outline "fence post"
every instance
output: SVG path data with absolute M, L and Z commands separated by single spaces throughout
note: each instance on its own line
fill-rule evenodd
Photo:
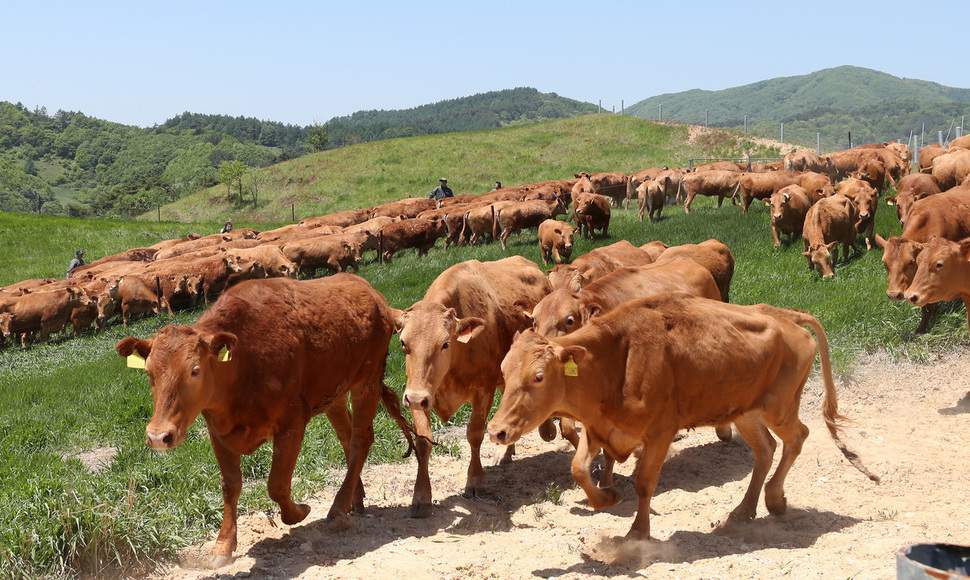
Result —
M 748 130 L 748 116 L 746 115 L 744 115 L 744 134 L 747 134 Z
M 705 127 L 708 127 L 709 125 L 709 111 L 707 110 L 705 110 Z
M 962 135 L 963 125 L 956 127 L 955 132 L 955 138 L 960 138 Z
M 916 138 L 914 134 L 914 147 L 912 156 L 915 169 L 917 173 L 919 170 L 919 157 L 920 145 Z
M 662 103 L 658 103 L 658 121 L 662 122 Z
M 781 123 L 780 126 L 780 142 L 783 143 L 784 143 L 784 123 Z
M 625 104 L 623 99 L 621 99 L 621 114 L 623 114 L 625 110 Z
M 160 204 L 157 204 L 157 220 L 160 224 L 161 221 L 160 212 Z
M 296 222 L 295 217 L 295 204 L 293 203 L 291 203 L 291 221 L 295 223 Z
M 601 113 L 603 111 L 601 103 L 601 99 L 599 100 L 598 101 L 598 112 L 600 112 Z
M 820 132 L 817 132 L 816 136 L 817 138 L 816 152 L 819 156 L 821 154 L 820 145 Z
M 852 130 L 848 131 L 848 148 L 851 149 L 852 147 L 852 138 L 851 131 Z

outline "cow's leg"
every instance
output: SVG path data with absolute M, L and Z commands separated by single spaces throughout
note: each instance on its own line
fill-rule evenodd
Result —
M 684 203 L 684 208 L 685 214 L 690 214 L 690 209 L 696 194 L 693 190 L 692 190 L 687 193 L 686 199 Z
M 269 497 L 279 505 L 282 521 L 288 525 L 293 525 L 300 522 L 306 517 L 310 510 L 309 506 L 305 504 L 297 504 L 292 500 L 291 488 L 292 474 L 295 467 L 304 435 L 305 427 L 301 417 L 274 434 L 273 439 L 273 448 L 272 463 L 267 485 Z
M 809 429 L 798 418 L 793 416 L 789 422 L 781 425 L 772 425 L 772 429 L 783 442 L 783 450 L 779 464 L 765 487 L 765 500 L 766 506 L 770 513 L 776 515 L 784 514 L 787 507 L 787 501 L 784 492 L 784 483 L 788 472 L 801 451 L 804 442 L 809 434 Z
M 627 537 L 641 539 L 648 539 L 650 534 L 650 503 L 669 447 L 673 440 L 676 430 L 672 431 L 651 434 L 644 443 L 643 451 L 637 463 L 634 484 L 638 497 L 637 513 Z
M 551 258 L 554 264 L 562 264 L 562 257 L 559 250 L 559 244 L 554 243 L 551 248 Z
M 339 440 L 345 456 L 345 461 L 349 462 L 351 451 L 352 427 L 351 415 L 347 406 L 346 398 L 341 397 L 324 410 L 330 421 Z M 362 481 L 358 481 L 357 490 L 353 502 L 353 508 L 355 512 L 362 513 L 364 509 L 363 501 L 365 496 Z
M 591 474 L 591 465 L 594 458 L 598 453 L 601 447 L 590 433 L 588 428 L 584 428 L 583 432 L 580 436 L 576 452 L 571 464 L 571 470 L 573 478 L 583 489 L 587 496 L 590 507 L 597 510 L 605 509 L 619 502 L 619 496 L 614 488 L 600 488 L 593 482 Z
M 560 432 L 562 437 L 571 443 L 574 448 L 578 447 L 579 441 L 579 436 L 575 427 L 575 421 L 561 416 L 559 420 L 560 424 Z
M 540 255 L 542 259 L 543 263 L 544 266 L 548 266 L 548 262 L 547 255 L 548 253 L 545 247 L 545 245 L 544 247 L 540 241 L 539 247 L 540 249 Z
M 745 192 L 742 196 L 742 213 L 747 216 L 753 198 Z
M 432 436 L 430 418 L 427 410 L 418 410 L 412 409 L 412 414 L 416 437 L 415 436 L 416 457 L 418 464 L 418 469 L 411 507 L 411 517 L 418 518 L 430 517 L 432 510 L 432 493 L 429 474 L 429 462 L 432 446 Z
M 613 474 L 615 463 L 614 458 L 608 453 L 604 451 L 602 456 L 600 476 L 599 479 L 598 484 L 600 488 L 610 488 L 614 485 Z
M 237 519 L 237 507 L 242 485 L 242 478 L 240 464 L 240 455 L 225 448 L 210 430 L 210 440 L 220 468 L 221 487 L 224 503 L 223 518 L 219 533 L 211 554 L 213 567 L 219 567 L 229 563 L 237 543 L 236 523 Z
M 739 433 L 751 449 L 754 456 L 754 466 L 748 488 L 741 502 L 730 514 L 729 520 L 749 520 L 755 518 L 758 500 L 766 478 L 771 466 L 776 443 L 762 422 L 760 415 L 756 412 L 749 412 L 734 421 Z
M 939 307 L 939 303 L 934 303 L 921 307 L 921 319 L 915 331 L 918 334 L 923 334 L 927 332 L 934 318 Z
M 643 202 L 641 201 L 638 205 L 638 216 L 639 220 L 641 223 L 643 222 L 645 210 L 645 206 Z
M 775 223 L 771 223 L 771 231 L 773 247 L 777 248 L 781 246 L 781 244 L 778 233 L 778 229 Z
M 727 442 L 733 440 L 733 432 L 731 423 L 725 423 L 719 424 L 715 426 L 715 432 L 719 440 Z
M 722 194 L 718 194 L 718 201 L 717 206 L 719 210 L 722 207 L 724 198 L 725 196 Z
M 808 252 L 810 247 L 809 243 L 807 239 L 803 238 L 803 247 L 805 252 Z M 813 269 L 813 264 L 810 256 L 806 256 L 809 271 L 811 272 Z
M 502 249 L 506 251 L 506 243 L 512 232 L 512 226 L 504 228 L 500 236 L 500 241 Z
M 464 497 L 469 498 L 478 496 L 479 492 L 483 487 L 484 477 L 484 471 L 481 463 L 480 450 L 484 437 L 487 415 L 490 404 L 494 399 L 494 390 L 485 391 L 480 390 L 473 396 L 471 414 L 466 430 L 466 437 L 470 447 L 470 460 L 468 468 Z
M 373 422 L 380 401 L 381 383 L 379 378 L 376 382 L 376 388 L 369 386 L 363 385 L 352 392 L 352 431 L 350 445 L 350 451 L 345 478 L 334 499 L 328 518 L 340 517 L 350 512 L 358 495 L 358 485 L 361 481 L 360 477 L 364 464 L 374 440 Z

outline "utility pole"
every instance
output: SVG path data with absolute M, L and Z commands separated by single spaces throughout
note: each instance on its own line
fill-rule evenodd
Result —
M 599 101 L 598 99 L 598 112 L 600 112 L 601 113 L 603 111 L 601 102 L 601 98 Z
M 709 111 L 707 110 L 705 110 L 705 121 L 704 126 L 707 127 L 709 126 Z
M 784 135 L 784 123 L 780 123 L 780 142 L 783 143 L 785 142 Z
M 662 103 L 659 103 L 658 106 L 658 121 L 662 122 L 663 119 L 662 114 Z
M 623 99 L 621 99 L 621 113 L 622 115 L 625 111 L 625 104 Z
M 747 134 L 748 130 L 748 116 L 746 115 L 744 115 L 744 128 L 743 133 L 746 134 Z

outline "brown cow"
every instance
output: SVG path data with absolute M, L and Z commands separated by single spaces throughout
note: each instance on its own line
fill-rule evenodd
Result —
M 679 169 L 666 169 L 658 174 L 655 180 L 661 187 L 664 191 L 666 204 L 674 204 L 683 202 L 679 198 L 679 194 L 681 190 L 681 183 L 684 176 L 685 172 Z
M 467 429 L 467 438 L 472 451 L 464 494 L 474 497 L 484 485 L 484 474 L 480 459 L 480 447 L 484 437 L 485 422 L 497 388 L 502 386 L 500 364 L 512 341 L 514 334 L 529 324 L 525 315 L 550 289 L 546 278 L 534 263 L 519 255 L 494 262 L 465 261 L 447 269 L 430 285 L 422 300 L 397 315 L 395 322 L 405 355 L 407 380 L 404 402 L 411 409 L 415 424 L 419 467 L 412 505 L 412 516 L 424 517 L 430 516 L 432 495 L 427 463 L 431 450 L 430 412 L 434 411 L 445 422 L 464 404 L 470 402 L 472 409 Z M 547 440 L 554 437 L 554 428 L 548 422 L 542 434 Z M 510 460 L 514 451 L 511 447 L 506 453 L 505 461 Z
M 793 241 L 795 237 L 800 236 L 804 225 L 806 214 L 815 201 L 803 188 L 797 185 L 790 185 L 779 190 L 770 197 L 771 220 L 771 230 L 773 246 L 777 248 L 781 246 L 780 234 L 785 233 L 789 235 L 789 242 Z
M 784 158 L 784 169 L 792 171 L 815 172 L 825 174 L 834 180 L 835 174 L 835 168 L 831 159 L 819 155 L 815 152 L 807 149 L 798 149 L 787 154 Z
M 511 234 L 516 233 L 524 229 L 536 228 L 545 220 L 554 219 L 558 216 L 566 213 L 565 203 L 560 197 L 550 201 L 540 200 L 518 202 L 495 209 L 494 227 L 500 231 L 499 240 L 504 251 L 507 241 Z
M 400 221 L 399 217 L 378 216 L 367 221 L 343 229 L 345 234 L 364 234 L 360 248 L 362 252 L 369 250 L 377 251 L 379 244 L 379 234 L 381 229 L 388 224 Z
M 424 256 L 435 244 L 437 239 L 447 235 L 447 230 L 443 220 L 410 219 L 389 224 L 381 228 L 378 239 L 378 251 L 381 262 L 390 262 L 394 254 L 399 251 L 410 248 L 415 248 L 419 256 Z
M 609 198 L 598 194 L 590 193 L 573 194 L 573 219 L 581 235 L 591 240 L 595 237 L 596 230 L 600 230 L 602 237 L 607 237 L 611 213 Z
M 663 252 L 667 250 L 670 246 L 659 240 L 655 240 L 639 246 L 639 249 L 647 253 L 650 257 L 651 263 L 656 261 Z
M 478 241 L 487 241 L 486 237 L 493 240 L 497 233 L 497 227 L 495 221 L 495 207 L 515 203 L 510 201 L 502 201 L 491 204 L 478 206 L 470 208 L 464 213 L 463 220 L 461 238 L 466 239 L 468 243 L 473 245 L 478 243 Z
M 915 173 L 903 177 L 897 185 L 897 194 L 887 200 L 888 205 L 896 205 L 897 216 L 901 224 L 905 225 L 906 220 L 912 210 L 913 204 L 923 198 L 940 193 L 941 190 L 935 178 L 931 175 L 920 173 Z
M 877 159 L 866 159 L 861 162 L 858 169 L 850 174 L 850 178 L 856 178 L 866 182 L 875 189 L 877 193 L 882 193 L 887 188 L 887 179 L 894 187 L 896 184 L 888 173 L 883 163 Z
M 970 149 L 970 135 L 964 135 L 951 141 L 948 145 L 948 150 L 954 150 L 959 148 L 966 149 Z
M 361 245 L 343 235 L 312 238 L 285 243 L 280 249 L 285 258 L 295 265 L 298 271 L 306 275 L 311 275 L 319 268 L 324 267 L 332 272 L 337 273 L 350 269 L 357 270 L 361 261 Z M 359 234 L 366 237 L 366 233 Z
M 446 233 L 444 237 L 444 246 L 446 249 L 452 245 L 463 244 L 466 240 L 464 229 L 464 217 L 469 209 L 489 204 L 480 200 L 473 203 L 455 204 L 446 204 L 439 209 L 426 211 L 418 215 L 416 219 L 433 220 L 439 220 L 443 222 L 445 227 Z M 444 201 L 448 201 L 454 198 L 448 198 Z
M 719 171 L 724 171 L 739 172 L 744 171 L 748 166 L 728 161 L 718 161 L 694 166 L 694 172 Z
M 798 175 L 796 184 L 803 188 L 809 195 L 813 199 L 813 203 L 823 197 L 827 197 L 833 195 L 835 191 L 831 181 L 829 177 L 821 173 L 811 172 L 803 172 Z
M 961 299 L 967 308 L 968 328 L 970 328 L 970 238 L 956 242 L 933 236 L 928 243 L 915 243 L 918 248 L 915 273 L 911 284 L 904 294 L 904 298 L 916 306 L 923 307 L 945 301 Z
M 927 172 L 931 170 L 934 159 L 947 152 L 948 151 L 938 144 L 931 144 L 919 148 L 919 153 L 918 164 L 921 172 Z
M 959 185 L 970 173 L 970 150 L 964 149 L 955 149 L 936 157 L 933 161 L 931 172 L 933 176 L 937 181 L 941 189 L 945 191 Z
M 886 240 L 877 235 L 876 242 L 883 250 L 883 262 L 887 272 L 887 296 L 894 300 L 903 300 L 905 292 L 911 284 L 916 270 L 916 261 L 923 243 L 927 242 L 934 236 L 953 241 L 958 241 L 970 236 L 970 189 L 958 188 L 929 197 L 915 203 L 900 236 Z M 915 332 L 922 333 L 927 331 L 936 309 L 935 305 L 931 304 L 923 307 L 921 320 Z
M 851 200 L 841 194 L 837 194 L 823 199 L 811 206 L 806 215 L 802 233 L 804 248 L 803 255 L 807 258 L 809 270 L 817 268 L 824 279 L 834 277 L 834 265 L 837 261 L 837 244 L 842 243 L 842 259 L 848 261 L 850 249 L 854 249 L 856 235 L 857 211 Z
M 685 213 L 689 213 L 694 199 L 697 195 L 718 197 L 718 209 L 722 206 L 724 197 L 732 197 L 732 192 L 736 190 L 741 175 L 738 171 L 716 170 L 698 171 L 686 174 L 683 178 L 681 186 L 687 193 L 684 204 Z
M 716 239 L 709 239 L 697 244 L 684 244 L 671 247 L 663 251 L 656 259 L 657 264 L 680 258 L 688 258 L 707 269 L 711 274 L 720 291 L 721 299 L 725 302 L 729 301 L 731 284 L 735 266 L 735 260 L 729 246 Z
M 542 222 L 538 229 L 538 237 L 540 252 L 544 265 L 548 265 L 550 260 L 557 264 L 569 261 L 571 255 L 573 243 L 573 228 L 568 224 L 559 220 L 549 219 Z
M 21 345 L 25 347 L 31 340 L 40 342 L 46 341 L 50 335 L 61 331 L 66 327 L 75 308 L 88 303 L 89 299 L 83 289 L 73 286 L 66 286 L 55 289 L 47 290 L 28 291 L 15 299 L 6 310 L 9 316 L 5 323 L 7 327 L 5 335 L 19 337 Z
M 578 180 L 573 186 L 571 192 L 574 201 L 579 193 L 594 193 L 606 196 L 611 200 L 611 205 L 618 207 L 623 203 L 627 196 L 628 177 L 621 173 L 594 173 L 582 172 L 574 175 Z
M 299 222 L 299 225 L 310 228 L 325 226 L 332 226 L 347 227 L 361 223 L 374 217 L 369 209 L 362 209 L 360 210 L 346 210 L 322 216 L 307 218 Z
M 790 171 L 776 171 L 778 172 L 754 173 L 743 173 L 739 178 L 735 189 L 732 194 L 732 198 L 737 199 L 738 193 L 741 194 L 742 213 L 747 213 L 751 203 L 754 199 L 763 200 L 769 199 L 775 192 L 784 187 L 799 182 L 799 175 Z
M 637 189 L 643 182 L 656 179 L 662 173 L 668 171 L 668 167 L 655 167 L 641 170 L 629 176 L 627 182 L 626 196 L 624 200 L 624 206 L 636 196 Z
M 638 216 L 641 223 L 646 212 L 650 221 L 657 221 L 661 219 L 666 197 L 666 188 L 654 180 L 645 180 L 636 189 L 638 204 Z
M 375 217 L 402 217 L 410 219 L 415 217 L 422 212 L 427 210 L 436 209 L 436 204 L 434 200 L 426 198 L 407 198 L 402 200 L 385 203 L 371 208 L 371 219 Z
M 294 241 L 298 239 L 328 235 L 334 235 L 343 232 L 344 228 L 337 226 L 330 226 L 316 225 L 313 227 L 306 226 L 299 224 L 291 224 L 274 229 L 261 232 L 257 239 L 263 242 Z
M 622 240 L 615 243 L 592 250 L 577 258 L 570 265 L 560 265 L 553 268 L 548 275 L 550 284 L 552 289 L 567 287 L 576 279 L 581 286 L 611 272 L 620 268 L 646 265 L 654 262 L 651 254 L 633 245 L 628 240 Z
M 878 208 L 878 191 L 866 181 L 855 178 L 849 178 L 839 183 L 836 189 L 837 193 L 850 199 L 855 206 L 857 218 L 856 227 L 857 232 L 865 237 L 867 251 L 871 249 L 875 242 L 874 235 L 874 227 L 876 212 Z
M 256 263 L 265 274 L 265 277 L 296 277 L 298 270 L 297 265 L 286 257 L 279 246 L 270 244 L 246 249 L 231 249 L 225 252 L 231 263 L 241 266 L 247 263 Z M 345 233 L 335 237 L 343 239 L 348 239 L 352 237 L 350 233 Z
M 517 339 L 501 365 L 506 389 L 498 410 L 488 426 L 491 441 L 509 446 L 550 415 L 557 414 L 581 421 L 585 428 L 572 463 L 573 478 L 582 486 L 593 509 L 605 509 L 620 500 L 615 488 L 597 488 L 589 473 L 592 460 L 600 449 L 620 461 L 642 447 L 634 477 L 639 503 L 629 536 L 643 540 L 650 536 L 650 502 L 671 442 L 680 429 L 733 421 L 753 452 L 755 464 L 744 500 L 730 513 L 731 521 L 754 519 L 761 490 L 772 464 L 775 447 L 768 428 L 785 443 L 781 462 L 765 488 L 765 503 L 773 515 L 786 512 L 785 479 L 809 432 L 799 418 L 799 401 L 818 351 L 821 359 L 824 394 L 822 413 L 831 437 L 851 464 L 874 481 L 879 481 L 839 438 L 840 420 L 825 331 L 812 315 L 765 305 L 741 306 L 700 298 L 682 297 L 674 299 L 644 299 L 628 302 L 570 335 L 548 339 L 528 330 Z M 806 329 L 814 330 L 816 341 Z
M 200 413 L 204 417 L 210 441 L 220 468 L 224 506 L 222 525 L 212 553 L 215 567 L 228 563 L 236 546 L 236 510 L 243 482 L 239 457 L 253 453 L 264 443 L 272 440 L 273 456 L 267 487 L 269 496 L 280 506 L 282 522 L 292 526 L 308 516 L 309 506 L 295 503 L 290 492 L 292 475 L 309 419 L 323 411 L 330 420 L 346 456 L 347 471 L 330 511 L 330 518 L 343 518 L 352 510 L 363 510 L 364 491 L 359 475 L 374 438 L 373 421 L 380 401 L 405 434 L 411 449 L 412 437 L 394 394 L 383 383 L 388 344 L 393 328 L 390 311 L 383 297 L 364 280 L 347 273 L 309 282 L 280 279 L 246 282 L 231 289 L 192 326 L 169 325 L 147 340 L 130 337 L 120 341 L 115 348 L 122 358 L 136 353 L 144 359 L 155 409 L 146 429 L 147 444 L 158 451 L 177 447 L 187 438 L 189 428 Z
M 178 244 L 158 251 L 155 255 L 154 260 L 159 261 L 174 258 L 195 252 L 201 250 L 214 248 L 222 243 L 234 240 L 229 234 L 220 234 L 215 236 L 207 236 L 192 240 L 182 242 Z
M 160 302 L 155 287 L 154 276 L 150 283 L 138 275 L 128 275 L 121 278 L 118 282 L 118 300 L 122 316 L 123 325 L 127 327 L 129 320 L 134 316 L 151 313 L 155 315 L 159 314 Z

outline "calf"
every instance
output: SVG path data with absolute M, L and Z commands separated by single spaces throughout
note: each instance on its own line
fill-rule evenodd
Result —
M 684 206 L 685 213 L 690 213 L 690 208 L 696 195 L 718 197 L 718 209 L 722 206 L 724 197 L 731 197 L 733 192 L 737 189 L 740 177 L 740 173 L 736 171 L 724 170 L 709 170 L 705 171 L 695 171 L 684 176 L 680 186 L 686 191 Z
M 516 332 L 527 327 L 529 320 L 521 313 L 530 311 L 549 290 L 548 282 L 534 263 L 518 255 L 494 262 L 467 261 L 448 268 L 435 279 L 421 300 L 396 316 L 396 325 L 405 357 L 407 381 L 403 402 L 411 409 L 417 434 L 417 451 L 419 468 L 412 506 L 412 516 L 427 517 L 431 512 L 431 488 L 427 465 L 432 439 L 430 414 L 433 410 L 442 421 L 448 421 L 462 405 L 470 402 L 473 407 L 466 431 L 471 453 L 465 489 L 465 496 L 476 496 L 485 482 L 480 458 L 480 451 L 487 414 L 492 404 L 497 386 L 502 384 L 500 364 Z M 543 437 L 551 440 L 555 433 L 551 424 L 546 422 Z M 507 452 L 504 461 L 510 460 L 514 451 L 511 447 Z
M 618 207 L 623 203 L 627 196 L 628 177 L 621 173 L 599 173 L 591 174 L 587 172 L 582 172 L 574 175 L 578 180 L 573 186 L 571 192 L 573 199 L 580 193 L 595 193 L 605 196 L 611 201 L 611 205 Z
M 412 219 L 389 224 L 381 228 L 378 240 L 379 254 L 381 262 L 390 262 L 394 254 L 399 251 L 410 248 L 415 248 L 419 256 L 427 255 L 438 239 L 445 236 L 447 231 L 443 221 L 437 220 Z
M 568 262 L 571 254 L 573 242 L 573 228 L 567 223 L 552 219 L 547 219 L 540 224 L 538 230 L 538 237 L 540 252 L 544 265 L 548 265 L 550 260 L 557 264 Z
M 323 267 L 333 272 L 340 272 L 350 269 L 357 270 L 361 261 L 361 248 L 342 236 L 325 236 L 325 237 L 302 240 L 296 242 L 284 244 L 280 249 L 283 255 L 294 264 L 299 272 L 304 275 L 313 275 L 317 269 Z
M 572 264 L 555 266 L 549 273 L 548 277 L 552 289 L 563 288 L 575 283 L 582 285 L 620 268 L 645 265 L 653 262 L 652 256 L 647 252 L 634 246 L 627 239 L 592 250 L 574 260 Z
M 602 237 L 607 237 L 611 212 L 609 198 L 593 193 L 573 194 L 573 220 L 582 235 L 588 239 L 594 239 L 596 230 L 600 230 Z
M 666 190 L 661 184 L 654 180 L 648 180 L 642 182 L 636 189 L 638 204 L 638 216 L 640 221 L 643 221 L 644 213 L 647 213 L 651 222 L 660 220 L 666 197 Z
M 497 226 L 495 220 L 495 205 L 507 205 L 513 203 L 506 201 L 470 208 L 465 213 L 463 217 L 462 232 L 461 237 L 467 240 L 469 244 L 477 244 L 480 240 L 484 241 L 488 238 L 494 240 L 497 234 Z
M 874 243 L 874 231 L 875 215 L 878 208 L 878 191 L 866 181 L 854 178 L 850 178 L 839 183 L 837 187 L 836 192 L 850 199 L 855 206 L 857 214 L 856 231 L 864 236 L 867 250 L 871 250 Z
M 798 183 L 799 175 L 790 171 L 773 171 L 764 173 L 743 173 L 738 179 L 737 185 L 731 197 L 736 199 L 739 193 L 741 197 L 742 213 L 746 214 L 753 200 L 767 200 L 778 190 L 789 185 Z
M 300 221 L 299 225 L 310 228 L 324 226 L 332 226 L 347 227 L 361 223 L 373 217 L 371 210 L 366 209 L 360 210 L 350 210 L 342 211 L 331 214 L 309 218 Z
M 740 306 L 702 298 L 678 297 L 629 301 L 568 336 L 547 339 L 530 330 L 519 336 L 502 362 L 505 392 L 488 429 L 492 442 L 509 446 L 554 413 L 580 421 L 585 427 L 572 463 L 572 476 L 585 491 L 591 508 L 604 509 L 620 501 L 616 488 L 598 488 L 590 474 L 591 462 L 600 449 L 621 462 L 642 447 L 634 477 L 639 507 L 628 536 L 642 540 L 650 537 L 650 502 L 671 442 L 679 430 L 733 421 L 754 454 L 754 467 L 744 499 L 730 514 L 730 521 L 753 520 L 763 485 L 768 512 L 781 515 L 787 509 L 784 481 L 809 432 L 799 418 L 799 401 L 818 351 L 821 357 L 824 392 L 822 414 L 831 437 L 849 462 L 872 480 L 879 481 L 839 439 L 840 417 L 825 332 L 816 319 L 808 314 L 764 305 Z M 764 485 L 773 460 L 775 444 L 769 429 L 784 442 L 782 457 L 773 477 Z M 806 329 L 814 330 L 816 341 Z
M 242 283 L 229 290 L 192 326 L 168 325 L 149 339 L 125 338 L 115 346 L 120 357 L 138 356 L 144 366 L 153 397 L 153 414 L 145 429 L 148 446 L 163 451 L 183 444 L 194 421 L 201 413 L 220 469 L 224 509 L 221 529 L 212 551 L 213 566 L 229 563 L 237 542 L 236 522 L 237 505 L 243 481 L 239 457 L 253 453 L 266 442 L 272 441 L 273 450 L 268 482 L 268 495 L 279 505 L 282 522 L 292 526 L 308 516 L 309 506 L 292 501 L 291 480 L 309 419 L 322 412 L 328 416 L 345 454 L 347 470 L 328 517 L 343 518 L 352 510 L 363 510 L 364 490 L 359 476 L 374 439 L 373 421 L 380 401 L 401 428 L 411 449 L 413 439 L 393 392 L 383 383 L 388 346 L 393 327 L 389 309 L 383 297 L 364 280 L 348 274 L 304 282 L 281 278 Z
M 526 201 L 514 203 L 495 209 L 494 226 L 501 231 L 499 238 L 502 248 L 506 250 L 506 243 L 511 234 L 530 228 L 537 227 L 545 220 L 554 219 L 558 216 L 566 213 L 565 203 L 560 197 L 550 201 L 542 200 Z
M 858 220 L 855 206 L 847 197 L 837 194 L 831 197 L 825 198 L 810 207 L 806 215 L 802 233 L 804 248 L 803 255 L 807 258 L 809 270 L 817 268 L 824 279 L 834 277 L 834 264 L 837 260 L 837 244 L 842 243 L 842 260 L 848 260 L 850 249 L 854 249 L 854 243 L 856 236 L 856 225 Z
M 789 242 L 802 233 L 806 215 L 814 200 L 804 189 L 797 185 L 791 185 L 783 188 L 773 194 L 770 199 L 771 223 L 771 230 L 773 246 L 777 248 L 781 246 L 779 234 L 785 233 L 790 236 Z

